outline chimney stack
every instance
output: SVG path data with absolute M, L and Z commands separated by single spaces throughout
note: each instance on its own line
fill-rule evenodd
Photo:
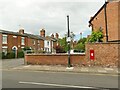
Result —
M 24 34 L 24 29 L 20 29 L 19 32 L 19 34 Z
M 58 39 L 59 38 L 59 34 L 57 32 L 56 34 L 56 38 Z
M 54 38 L 54 34 L 52 34 L 51 37 Z
M 43 28 L 40 32 L 40 36 L 43 37 L 45 37 L 45 30 Z

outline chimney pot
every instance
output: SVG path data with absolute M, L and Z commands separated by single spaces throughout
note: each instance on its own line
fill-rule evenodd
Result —
M 54 34 L 52 34 L 51 37 L 54 38 Z
M 57 32 L 56 34 L 56 38 L 58 39 L 59 38 L 59 34 Z
M 19 34 L 24 34 L 24 29 L 20 29 L 19 32 Z
M 45 37 L 45 30 L 43 28 L 40 32 L 40 36 L 43 37 Z

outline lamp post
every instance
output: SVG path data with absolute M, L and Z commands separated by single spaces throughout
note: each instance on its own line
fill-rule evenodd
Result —
M 71 40 L 70 36 L 69 23 L 69 15 L 67 15 L 67 19 L 68 29 L 68 35 L 67 39 L 68 47 L 68 67 L 71 67 L 70 56 L 70 44 Z

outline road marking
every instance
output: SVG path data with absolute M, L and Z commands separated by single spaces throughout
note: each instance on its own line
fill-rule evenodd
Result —
M 18 83 L 23 84 L 30 84 L 39 85 L 52 86 L 57 86 L 62 87 L 75 88 L 86 88 L 99 89 L 94 87 L 81 86 L 72 85 L 68 85 L 56 84 L 45 83 L 41 83 L 31 82 L 23 82 L 21 81 Z

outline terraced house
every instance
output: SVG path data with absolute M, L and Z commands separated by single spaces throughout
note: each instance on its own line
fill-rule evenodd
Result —
M 24 34 L 24 29 L 20 29 L 19 32 L 15 32 L 3 30 L 0 29 L 0 43 L 1 43 L 0 47 L 1 51 L 5 53 L 6 55 L 8 51 L 9 52 L 14 51 L 16 55 L 17 58 L 17 55 L 18 51 L 22 51 L 24 48 L 28 47 L 32 50 L 37 53 L 37 52 L 42 51 L 46 51 L 47 53 L 45 46 L 44 47 L 46 38 L 45 35 L 45 30 L 42 29 L 40 32 L 40 35 L 36 35 L 25 33 Z M 52 39 L 48 41 L 55 43 L 57 40 L 57 39 L 51 37 Z M 52 47 L 50 43 L 50 48 L 51 46 L 52 48 L 49 49 L 51 49 L 54 47 L 55 47 L 56 44 L 52 44 L 55 46 L 53 46 Z M 52 50 L 48 51 L 48 52 L 52 52 Z
M 120 32 L 120 0 L 108 0 L 97 12 L 93 17 L 92 16 L 89 22 L 89 26 L 93 27 L 92 28 L 92 31 L 100 30 L 102 31 L 104 36 L 103 41 L 106 42 L 120 42 L 120 34 L 119 36 Z

